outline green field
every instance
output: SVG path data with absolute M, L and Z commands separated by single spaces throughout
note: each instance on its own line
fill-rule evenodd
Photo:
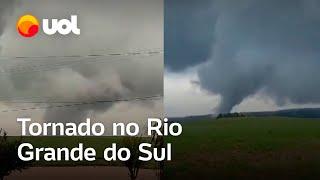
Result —
M 275 117 L 242 117 L 240 118 L 227 118 L 196 121 L 182 123 L 183 127 L 183 132 L 181 136 L 177 137 L 166 137 L 166 142 L 171 142 L 173 150 L 173 161 L 165 163 L 165 175 L 167 179 L 240 179 L 298 179 L 302 178 L 313 179 L 320 179 L 320 119 L 307 119 Z M 84 143 L 85 147 L 94 147 L 97 151 L 97 161 L 93 162 L 62 162 L 50 163 L 42 161 L 32 163 L 32 166 L 53 166 L 98 165 L 123 166 L 122 162 L 106 162 L 102 157 L 103 150 L 114 142 L 121 145 L 122 137 L 23 137 L 23 141 L 30 142 L 36 147 L 73 147 L 78 145 L 79 142 Z M 156 163 L 150 162 L 143 167 L 146 168 L 154 168 Z
M 309 119 L 270 117 L 263 118 L 247 117 L 245 118 L 228 118 L 213 120 L 207 120 L 183 123 L 183 134 L 179 137 L 172 137 L 165 139 L 173 144 L 173 161 L 166 164 L 165 170 L 167 179 L 217 179 L 221 178 L 234 179 L 244 178 L 257 179 L 296 179 L 301 178 L 320 179 L 320 119 Z

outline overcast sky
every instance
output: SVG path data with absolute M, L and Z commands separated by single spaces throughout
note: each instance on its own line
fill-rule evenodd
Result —
M 320 1 L 314 0 L 208 0 L 197 1 L 188 0 L 165 0 L 165 111 L 168 116 L 178 116 L 236 111 L 258 111 L 300 107 L 319 107 L 320 99 L 320 78 L 319 74 L 320 60 Z
M 57 1 L 47 0 L 21 1 L 3 0 L 0 7 L 0 38 L 1 56 L 87 55 L 109 52 L 113 53 L 151 49 L 162 49 L 165 44 L 165 69 L 164 71 L 162 54 L 149 57 L 123 57 L 113 58 L 106 63 L 103 58 L 96 58 L 97 61 L 66 65 L 66 59 L 48 58 L 35 61 L 31 59 L 25 61 L 1 58 L 1 79 L 0 96 L 2 100 L 0 106 L 2 110 L 30 107 L 30 104 L 11 104 L 3 101 L 30 100 L 66 100 L 79 101 L 146 96 L 163 93 L 163 86 L 165 97 L 165 111 L 167 116 L 180 116 L 235 111 L 257 111 L 301 107 L 319 107 L 320 99 L 320 78 L 318 74 L 320 51 L 320 25 L 320 5 L 318 0 L 204 0 L 200 1 L 184 0 L 165 0 L 165 11 L 162 0 L 135 0 L 89 1 L 81 0 Z M 64 109 L 34 110 L 5 113 L 0 113 L 1 119 L 0 126 L 13 134 L 19 131 L 15 118 L 22 116 L 31 116 L 36 121 L 80 121 L 89 115 L 98 121 L 108 122 L 115 121 L 139 121 L 151 116 L 161 116 L 163 107 L 162 100 L 146 102 L 126 102 Z M 68 18 L 72 14 L 78 15 L 81 36 L 71 35 L 64 37 L 58 35 L 48 36 L 40 32 L 35 38 L 27 39 L 20 37 L 16 30 L 17 18 L 29 12 L 39 18 Z M 68 58 L 68 60 L 80 60 L 77 58 Z
M 100 0 L 72 0 L 64 1 L 60 0 L 6 1 L 0 1 L 0 38 L 1 56 L 39 56 L 62 55 L 80 55 L 131 52 L 145 50 L 163 50 L 163 0 L 110 0 L 106 1 Z M 47 58 L 18 60 L 10 58 L 2 58 L 0 62 L 1 67 L 0 82 L 0 97 L 2 101 L 0 105 L 0 111 L 33 107 L 40 104 L 13 104 L 9 101 L 90 101 L 150 96 L 163 94 L 163 54 L 149 56 L 140 56 L 104 57 L 87 59 L 71 58 Z M 145 123 L 147 117 L 160 117 L 163 112 L 162 98 L 157 100 L 110 103 L 87 106 L 79 106 L 72 108 L 55 108 L 44 110 L 33 110 L 13 112 L 0 112 L 0 127 L 4 128 L 12 135 L 18 135 L 21 129 L 16 122 L 16 117 L 32 117 L 35 122 L 80 122 L 89 116 L 95 121 L 107 123 L 117 121 Z M 16 22 L 20 16 L 30 13 L 40 20 L 44 18 L 70 18 L 70 15 L 77 15 L 79 27 L 82 31 L 80 36 L 73 35 L 63 36 L 59 35 L 49 36 L 40 31 L 36 37 L 28 39 L 21 37 L 16 30 Z M 71 61 L 81 61 L 81 63 L 67 63 Z

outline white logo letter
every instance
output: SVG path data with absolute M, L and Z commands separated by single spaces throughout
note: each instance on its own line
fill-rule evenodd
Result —
M 78 27 L 77 16 L 76 15 L 72 15 L 71 18 L 72 32 L 77 35 L 80 35 L 80 29 Z
M 58 20 L 56 19 L 52 19 L 51 29 L 50 30 L 49 24 L 49 20 L 47 19 L 43 19 L 43 30 L 47 35 L 51 35 L 55 34 L 57 30 Z

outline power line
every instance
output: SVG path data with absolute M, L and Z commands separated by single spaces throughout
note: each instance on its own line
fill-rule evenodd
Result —
M 9 96 L 11 97 L 7 96 L 0 96 L 0 102 L 9 102 L 14 98 L 15 100 L 19 99 L 17 100 L 26 100 L 37 99 L 35 100 L 40 99 L 45 99 L 49 100 L 51 99 L 55 99 L 58 97 L 48 96 L 27 96 L 29 97 L 23 96 L 19 96 L 21 97 L 15 96 L 17 97 Z
M 84 62 L 86 63 L 88 62 L 84 61 L 88 59 L 81 59 L 70 61 L 61 61 L 54 64 L 43 64 L 29 65 L 29 64 L 26 66 L 20 65 L 12 67 L 14 68 L 9 68 L 0 70 L 0 74 L 4 74 L 9 73 L 7 74 L 18 73 L 33 72 L 35 71 L 25 71 L 28 70 L 41 70 L 41 67 L 45 68 L 52 67 L 66 66 L 71 65 L 78 63 Z M 90 62 L 92 61 L 87 61 Z M 95 57 L 94 59 L 96 59 Z
M 35 99 L 40 99 L 43 97 L 34 97 L 37 98 L 32 100 L 33 97 L 29 98 L 28 97 L 24 97 L 20 100 L 16 100 L 20 98 L 16 98 L 15 100 L 5 99 L 7 100 L 1 100 L 0 98 L 0 102 L 4 102 L 10 104 L 70 104 L 86 102 L 100 102 L 100 100 L 92 101 L 81 100 L 79 101 L 64 101 L 52 100 L 56 97 L 44 97 L 48 99 L 42 100 L 37 100 Z M 158 96 L 151 96 L 152 97 L 157 97 L 161 95 L 156 95 Z M 101 101 L 105 101 L 107 100 L 103 100 Z M 151 97 L 149 96 L 147 96 L 147 97 Z M 120 101 L 122 101 L 121 98 Z
M 139 97 L 124 99 L 105 100 L 101 100 L 84 102 L 76 102 L 78 103 L 73 102 L 72 104 L 51 105 L 47 106 L 37 106 L 25 108 L 15 109 L 0 110 L 0 112 L 4 113 L 9 112 L 25 111 L 32 110 L 46 109 L 57 108 L 64 108 L 80 106 L 87 105 L 91 105 L 108 103 L 119 102 L 140 101 L 151 100 L 160 99 L 164 96 L 160 95 L 155 95 L 153 96 Z M 61 103 L 66 103 L 64 102 L 60 102 Z M 56 102 L 56 103 L 60 103 L 58 102 Z M 41 102 L 44 103 L 46 102 Z M 31 101 L 30 103 L 32 103 Z
M 144 50 L 129 52 L 113 53 L 97 54 L 77 55 L 55 56 L 0 56 L 0 60 L 17 60 L 25 62 L 33 62 L 37 61 L 37 63 L 42 62 L 49 62 L 45 60 L 52 60 L 52 58 L 57 59 L 62 58 L 63 60 L 58 62 L 54 64 L 38 64 L 31 66 L 20 66 L 16 66 L 8 71 L 0 70 L 0 74 L 16 74 L 33 72 L 46 71 L 55 69 L 71 65 L 82 65 L 82 63 L 88 63 L 107 62 L 111 60 L 116 60 L 114 59 L 97 59 L 103 57 L 110 57 L 147 56 L 151 56 L 164 53 L 161 49 L 158 50 L 148 50 Z M 58 105 L 41 106 L 17 109 L 0 110 L 0 112 L 7 112 L 22 111 L 40 109 L 57 108 L 78 106 L 85 105 L 89 105 L 103 103 L 115 102 L 122 101 L 132 101 L 153 99 L 163 97 L 161 96 L 152 96 L 148 97 L 142 97 L 127 99 L 105 100 L 92 101 L 82 102 L 62 102 L 54 101 L 56 102 L 50 101 L 52 102 L 46 101 L 26 101 L 22 102 L 6 101 L 1 101 L 4 102 L 13 103 L 17 103 L 24 104 L 22 103 L 43 104 L 61 104 Z M 121 59 L 124 60 L 133 60 L 131 59 Z M 81 58 L 75 60 L 73 58 Z
M 9 74 L 7 75 L 21 74 L 34 72 L 49 71 L 59 69 L 70 66 L 81 65 L 81 63 L 86 63 L 84 64 L 90 63 L 107 62 L 106 60 L 102 60 L 88 61 L 84 61 L 84 59 L 79 60 L 70 62 L 67 61 L 59 63 L 53 64 L 44 64 L 32 66 L 28 66 L 28 68 L 22 68 L 18 69 L 19 67 L 14 68 L 7 70 L 0 70 L 0 74 Z
M 33 72 L 46 71 L 54 70 L 55 69 L 59 69 L 62 67 L 78 65 L 81 65 L 81 63 L 97 63 L 101 62 L 118 61 L 128 60 L 132 61 L 134 59 L 97 59 L 105 56 L 93 56 L 88 59 L 88 57 L 75 60 L 60 61 L 54 64 L 38 64 L 31 66 L 29 65 L 25 67 L 26 66 L 17 66 L 8 70 L 3 69 L 1 70 L 0 68 L 0 74 L 17 74 Z M 157 53 L 154 51 L 150 52 L 152 53 L 148 52 L 146 54 L 138 52 L 132 55 L 132 56 L 145 55 L 153 56 L 159 54 L 161 54 L 161 51 L 157 51 Z M 124 56 L 119 56 L 122 57 Z
M 6 59 L 10 60 L 14 59 L 19 60 L 29 60 L 52 58 L 80 58 L 101 57 L 120 56 L 134 56 L 143 55 L 162 54 L 163 52 L 163 50 L 152 50 L 149 49 L 145 50 L 135 51 L 129 52 L 131 51 L 125 52 L 112 53 L 98 54 L 94 54 L 78 55 L 80 54 L 72 55 L 62 55 L 56 56 L 58 55 L 44 56 L 0 56 L 0 59 Z

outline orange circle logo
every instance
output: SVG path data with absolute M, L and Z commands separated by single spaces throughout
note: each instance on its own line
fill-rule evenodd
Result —
M 20 34 L 25 37 L 31 37 L 37 34 L 39 30 L 39 23 L 36 17 L 35 17 L 31 15 L 25 15 L 21 17 L 20 18 L 17 23 L 17 29 Z

